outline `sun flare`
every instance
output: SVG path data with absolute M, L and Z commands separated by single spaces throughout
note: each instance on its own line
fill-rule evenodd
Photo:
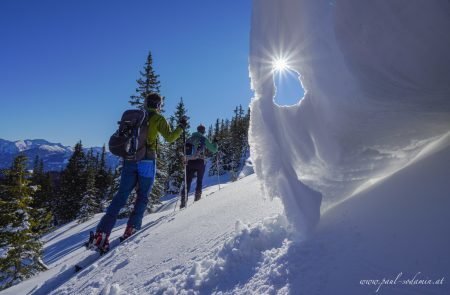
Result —
M 286 60 L 283 58 L 277 58 L 273 63 L 273 67 L 274 71 L 278 71 L 281 72 L 287 70 L 289 67 Z

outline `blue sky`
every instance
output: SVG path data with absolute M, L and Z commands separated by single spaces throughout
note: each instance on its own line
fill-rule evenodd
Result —
M 216 118 L 230 118 L 235 106 L 241 104 L 246 108 L 252 96 L 248 74 L 248 55 L 251 9 L 251 0 L 215 0 L 115 1 L 1 0 L 0 5 L 0 102 L 0 138 L 11 140 L 41 138 L 73 146 L 77 140 L 82 140 L 85 146 L 99 146 L 106 142 L 115 129 L 117 120 L 125 109 L 130 108 L 128 101 L 136 86 L 136 80 L 150 49 L 154 59 L 154 69 L 160 76 L 162 86 L 161 92 L 166 98 L 166 115 L 171 115 L 177 102 L 183 96 L 193 127 L 201 122 L 207 125 L 212 124 Z

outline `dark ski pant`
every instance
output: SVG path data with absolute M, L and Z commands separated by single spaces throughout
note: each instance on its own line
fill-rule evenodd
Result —
M 197 201 L 201 198 L 202 190 L 202 183 L 205 170 L 205 161 L 202 159 L 198 159 L 194 160 L 189 160 L 186 169 L 187 192 L 191 191 L 190 190 L 192 180 L 196 174 L 197 176 L 195 194 L 195 201 Z M 181 192 L 181 205 L 183 208 L 186 203 L 184 190 L 184 186 Z
M 139 230 L 141 228 L 143 216 L 147 207 L 149 194 L 154 182 L 156 170 L 156 160 L 129 161 L 125 160 L 123 164 L 119 189 L 108 208 L 105 214 L 100 221 L 97 227 L 97 232 L 103 232 L 109 235 L 114 227 L 119 211 L 126 205 L 129 195 L 136 186 L 137 196 L 133 210 L 129 218 L 127 225 Z

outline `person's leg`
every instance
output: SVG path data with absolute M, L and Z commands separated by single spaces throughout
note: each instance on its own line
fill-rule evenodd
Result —
M 202 183 L 205 171 L 205 165 L 203 160 L 199 160 L 199 161 L 196 166 L 197 173 L 197 177 L 195 195 L 195 201 L 196 201 L 200 200 L 202 192 Z
M 193 179 L 195 175 L 195 169 L 190 165 L 188 165 L 187 174 L 187 192 L 187 196 L 189 193 L 191 188 L 191 184 Z
M 186 181 L 187 185 L 184 186 L 181 192 L 181 204 L 180 206 L 181 208 L 185 207 L 187 201 L 186 197 L 189 193 L 191 185 L 191 183 L 195 173 L 195 169 L 192 166 L 192 161 L 189 161 L 187 166 L 186 167 Z M 187 188 L 187 194 L 185 194 L 185 188 Z
M 149 200 L 149 194 L 153 185 L 156 173 L 156 160 L 143 160 L 138 163 L 138 182 L 137 197 L 135 202 L 134 207 L 127 224 L 127 227 L 139 230 L 142 224 L 142 220 Z
M 118 192 L 117 192 L 107 210 L 105 214 L 100 221 L 97 227 L 97 232 L 105 233 L 108 235 L 110 234 L 115 224 L 118 215 L 123 206 L 125 205 L 129 196 L 131 192 L 134 188 L 137 182 L 137 166 L 136 162 L 128 161 L 124 161 L 121 174 L 121 178 Z

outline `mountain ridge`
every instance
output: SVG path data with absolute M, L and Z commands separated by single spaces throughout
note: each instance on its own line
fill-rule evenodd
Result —
M 25 154 L 28 158 L 28 168 L 32 169 L 35 157 L 37 156 L 44 161 L 44 171 L 60 171 L 64 168 L 73 152 L 73 147 L 64 145 L 60 143 L 54 143 L 44 139 L 28 139 L 11 141 L 0 138 L 0 169 L 2 169 L 10 167 L 14 158 L 21 153 Z M 106 158 L 107 167 L 115 168 L 119 162 L 119 158 L 107 151 Z M 102 150 L 102 147 L 86 147 L 82 149 L 86 152 L 92 148 L 94 152 L 94 155 L 101 154 Z

